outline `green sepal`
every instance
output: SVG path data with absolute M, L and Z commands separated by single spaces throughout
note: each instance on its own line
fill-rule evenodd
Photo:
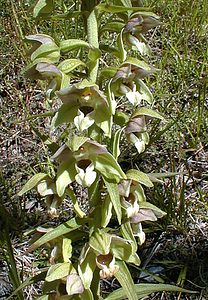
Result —
M 64 123 L 70 124 L 69 123 L 73 122 L 73 121 L 77 114 L 78 108 L 78 106 L 72 106 L 69 104 L 62 104 L 62 105 L 56 113 L 52 120 L 51 125 L 51 127 L 52 129 Z
M 129 120 L 129 116 L 125 113 L 123 111 L 119 111 L 117 110 L 114 116 L 114 123 L 122 127 L 123 127 L 127 124 Z
M 29 179 L 23 187 L 18 194 L 18 196 L 22 196 L 25 193 L 37 186 L 39 182 L 48 177 L 48 175 L 44 173 L 38 173 L 33 176 L 33 177 Z
M 68 184 L 69 184 L 75 180 L 75 176 L 77 173 L 75 166 L 75 159 L 71 157 L 70 160 L 71 161 L 64 162 L 59 166 L 57 170 L 57 174 L 56 185 L 57 193 L 60 197 L 63 196 L 63 195 Z
M 73 135 L 73 137 L 67 142 L 66 143 L 66 144 L 72 152 L 78 151 L 81 146 L 90 139 L 88 137 Z
M 168 214 L 166 213 L 154 205 L 148 202 L 144 201 L 145 202 L 140 202 L 139 205 L 142 210 L 142 208 L 151 209 L 153 211 L 157 218 L 161 218 L 165 216 L 166 215 Z
M 138 170 L 134 169 L 129 169 L 131 170 L 128 170 L 126 175 L 128 179 L 130 179 L 138 182 L 148 187 L 153 187 L 153 184 L 149 178 L 148 175 Z
M 121 64 L 124 65 L 128 64 L 133 65 L 139 68 L 141 68 L 145 70 L 150 72 L 151 71 L 153 72 L 154 69 L 146 63 L 143 61 L 133 57 L 129 57 Z
M 151 92 L 147 86 L 141 79 L 137 79 L 136 81 L 136 85 L 138 90 L 142 95 L 142 99 L 147 101 L 150 104 L 154 103 L 153 102 L 153 96 Z
M 68 262 L 69 262 L 69 260 L 71 257 L 72 253 L 72 249 L 71 240 L 67 238 L 63 238 L 62 247 L 62 251 L 63 259 L 65 263 Z
M 89 243 L 90 247 L 95 250 L 98 254 L 106 255 L 110 252 L 110 248 L 112 236 L 104 231 L 104 230 L 97 229 L 90 238 Z
M 102 76 L 108 78 L 113 78 L 115 76 L 118 69 L 117 67 L 105 67 L 107 68 L 103 68 L 101 71 L 100 76 Z

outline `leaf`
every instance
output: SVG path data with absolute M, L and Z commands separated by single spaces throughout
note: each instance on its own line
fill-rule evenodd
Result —
M 146 63 L 143 61 L 133 57 L 129 57 L 121 64 L 123 65 L 130 64 L 135 66 L 139 68 L 141 68 L 147 71 L 151 72 L 152 70 L 152 73 L 154 69 Z
M 27 192 L 33 188 L 37 186 L 38 183 L 47 177 L 48 177 L 48 175 L 44 173 L 37 173 L 39 174 L 35 174 L 32 178 L 28 180 L 21 190 L 18 194 L 18 196 L 22 196 L 23 194 Z
M 86 67 L 86 64 L 80 60 L 78 59 L 67 59 L 63 61 L 58 65 L 58 67 L 63 73 L 67 74 L 74 70 L 76 68 L 80 66 L 82 66 Z
M 145 202 L 140 202 L 139 205 L 141 209 L 144 208 L 152 210 L 155 214 L 157 218 L 160 218 L 166 215 L 167 214 L 160 209 L 154 205 L 148 202 L 144 201 Z
M 53 10 L 53 0 L 38 0 L 35 6 L 33 11 L 33 15 L 35 18 L 41 14 L 50 14 Z
M 57 193 L 60 197 L 64 195 L 65 189 L 68 185 L 69 184 L 75 180 L 75 176 L 77 172 L 75 168 L 75 160 L 71 158 L 71 160 L 69 163 L 68 161 L 63 163 L 59 166 L 57 170 L 57 174 L 56 185 Z
M 108 181 L 104 179 L 105 184 L 110 197 L 112 203 L 117 216 L 118 222 L 120 224 L 121 224 L 121 220 L 122 214 L 121 208 L 120 197 L 118 188 L 118 184 L 116 183 L 108 182 Z
M 142 99 L 146 100 L 149 104 L 152 104 L 153 102 L 153 96 L 151 92 L 147 86 L 141 79 L 137 79 L 136 82 L 136 84 L 140 93 L 141 93 Z
M 52 240 L 64 235 L 77 229 L 82 226 L 76 222 L 78 221 L 74 218 L 73 218 L 68 221 L 49 231 L 40 238 L 30 246 L 27 252 L 33 251 L 44 244 Z
M 134 169 L 130 169 L 130 171 L 129 169 L 126 175 L 128 179 L 131 179 L 136 181 L 148 187 L 153 187 L 153 184 L 149 178 L 148 175 L 138 170 Z
M 119 129 L 115 132 L 113 142 L 113 155 L 116 160 L 117 160 L 118 156 L 119 158 L 120 152 L 120 147 L 119 145 L 121 137 L 121 134 L 123 130 L 123 128 L 121 129 Z
M 148 296 L 149 294 L 157 292 L 169 291 L 170 292 L 175 292 L 182 293 L 180 292 L 191 293 L 196 293 L 195 291 L 191 291 L 189 290 L 183 289 L 177 286 L 166 284 L 151 284 L 146 283 L 142 284 L 135 284 L 135 289 L 137 294 L 137 298 L 135 299 L 142 299 Z M 125 292 L 123 288 L 120 288 L 110 294 L 106 299 L 107 300 L 121 300 L 126 299 L 127 295 L 126 290 Z
M 81 278 L 84 285 L 85 289 L 90 289 L 91 284 L 93 277 L 93 273 L 95 269 L 96 265 L 96 256 L 94 252 L 92 251 L 87 251 L 89 248 L 89 246 L 87 250 L 85 246 L 83 249 L 85 257 L 83 261 L 78 265 L 78 271 L 79 275 Z M 86 254 L 86 250 L 87 252 Z
M 135 286 L 131 275 L 124 261 L 116 261 L 116 263 L 119 267 L 119 271 L 116 273 L 115 274 L 116 279 L 118 280 L 121 285 L 124 292 L 128 299 L 133 300 L 137 300 L 138 298 L 137 294 L 136 293 Z M 120 298 L 113 298 L 117 300 Z M 106 298 L 109 300 L 108 297 Z
M 44 271 L 40 273 L 39 274 L 32 277 L 27 278 L 11 295 L 7 298 L 7 300 L 14 299 L 14 297 L 18 292 L 22 290 L 26 287 L 30 285 L 34 284 L 40 281 L 43 281 L 45 278 L 47 271 Z
M 102 203 L 101 212 L 102 219 L 101 222 L 101 227 L 104 227 L 105 228 L 108 224 L 109 223 L 112 216 L 112 202 L 109 196 L 110 195 L 107 195 Z
M 102 176 L 106 178 L 107 179 L 113 180 L 119 183 L 120 179 L 125 179 L 126 177 L 125 173 L 124 173 L 119 165 L 114 158 L 110 153 L 103 153 L 98 155 L 93 159 L 93 157 L 91 158 L 94 164 L 96 170 L 100 172 Z
M 48 271 L 45 280 L 49 282 L 56 280 L 61 279 L 69 275 L 73 267 L 72 267 L 71 263 L 67 262 L 63 263 L 59 263 L 51 266 Z
M 129 221 L 121 225 L 121 232 L 124 238 L 125 239 L 131 241 L 131 245 L 133 253 L 136 253 L 137 249 L 137 243 L 135 238 Z
M 54 43 L 46 43 L 48 44 L 43 44 L 38 47 L 32 54 L 31 56 L 31 60 L 34 61 L 36 59 L 43 57 L 49 58 L 51 62 L 55 62 L 59 60 L 60 55 L 59 51 L 59 47 Z
M 127 56 L 127 52 L 124 47 L 123 38 L 123 30 L 124 30 L 123 28 L 118 36 L 117 43 L 119 52 L 119 56 L 120 62 L 124 62 L 125 61 Z
M 55 128 L 60 125 L 64 123 L 68 123 L 72 122 L 76 115 L 77 115 L 78 107 L 79 106 L 72 106 L 68 104 L 63 104 L 59 109 L 53 118 L 52 121 L 51 127 L 54 128 Z
M 129 6 L 127 7 L 114 5 L 104 4 L 100 4 L 96 6 L 96 10 L 97 9 L 101 11 L 112 13 L 117 13 L 130 11 L 134 11 L 138 12 L 142 11 L 147 8 L 141 7 L 134 7 L 130 6 L 129 8 Z
M 139 116 L 143 116 L 143 115 L 155 118 L 162 120 L 164 120 L 164 117 L 155 111 L 151 109 L 144 107 L 142 107 L 138 109 L 133 113 L 132 118 Z
M 108 32 L 115 32 L 120 33 L 123 28 L 124 28 L 125 25 L 126 24 L 120 21 L 112 21 L 114 22 L 109 22 L 104 25 L 101 29 L 101 32 L 107 31 Z
M 98 230 L 100 229 L 96 230 L 90 238 L 89 243 L 90 247 L 97 251 L 99 254 L 106 255 L 110 252 L 110 247 L 112 236 L 104 231 L 105 230 Z
M 67 192 L 67 193 L 71 199 L 74 207 L 74 210 L 77 216 L 79 216 L 81 218 L 85 217 L 86 215 L 81 209 L 77 200 L 77 198 L 73 190 L 69 187 L 66 192 Z
M 88 47 L 89 49 L 90 45 L 87 42 L 82 40 L 76 39 L 69 39 L 67 40 L 61 41 L 60 44 L 60 50 L 63 52 L 67 52 L 73 50 L 78 49 L 82 47 Z

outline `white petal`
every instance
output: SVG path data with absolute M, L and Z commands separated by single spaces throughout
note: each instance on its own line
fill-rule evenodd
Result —
M 78 130 L 81 131 L 82 131 L 89 128 L 94 122 L 94 118 L 93 120 L 92 116 L 94 112 L 92 112 L 88 114 L 85 117 L 84 115 L 79 109 L 78 112 L 78 117 L 77 115 L 74 119 L 74 123 Z
M 96 177 L 96 171 L 95 173 L 93 164 L 91 164 L 86 168 L 85 172 L 84 170 L 80 168 L 75 165 L 76 169 L 78 173 L 75 177 L 75 179 L 77 182 L 79 184 L 85 187 L 89 187 L 95 181 Z
M 142 95 L 137 91 L 131 91 L 127 93 L 126 92 L 126 96 L 130 103 L 131 103 L 135 106 L 139 105 L 142 99 Z

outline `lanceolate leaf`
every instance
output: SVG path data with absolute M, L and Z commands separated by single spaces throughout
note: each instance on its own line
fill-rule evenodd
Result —
M 142 299 L 148 296 L 149 294 L 157 292 L 169 291 L 170 292 L 176 292 L 181 293 L 179 292 L 192 293 L 197 293 L 194 291 L 192 291 L 180 288 L 180 287 L 168 284 L 149 284 L 143 283 L 145 284 L 135 284 L 135 289 L 137 296 L 136 300 L 137 299 Z M 123 288 L 120 288 L 109 295 L 106 299 L 107 300 L 121 300 L 126 299 L 127 295 L 127 294 Z
M 120 32 L 125 25 L 125 23 L 118 21 L 113 21 L 115 22 L 110 22 L 105 24 L 101 29 L 101 32 L 105 31 L 110 32 L 110 31 L 115 32 L 121 33 Z
M 33 251 L 44 244 L 52 240 L 64 235 L 77 229 L 82 226 L 76 222 L 78 221 L 74 218 L 73 218 L 68 221 L 49 231 L 40 238 L 30 246 L 27 252 Z
M 119 224 L 121 224 L 121 220 L 122 214 L 121 210 L 120 197 L 119 193 L 118 186 L 116 183 L 108 182 L 108 181 L 104 179 L 105 184 L 107 189 L 110 196 L 111 201 L 113 205 L 114 209 L 116 213 Z
M 119 146 L 120 142 L 121 134 L 123 130 L 124 129 L 119 129 L 115 132 L 113 142 L 113 155 L 117 161 L 118 156 L 119 158 L 120 152 L 120 144 Z
M 142 108 L 137 109 L 132 116 L 132 118 L 139 116 L 143 116 L 143 115 L 155 118 L 162 120 L 164 120 L 164 117 L 155 111 L 151 109 L 144 107 L 140 107 Z
M 128 57 L 123 63 L 122 65 L 131 64 L 135 66 L 143 69 L 150 72 L 152 71 L 152 73 L 154 69 L 146 63 L 143 61 L 133 57 Z
M 119 58 L 121 62 L 124 62 L 126 60 L 127 52 L 124 47 L 123 38 L 123 29 L 122 29 L 118 37 L 117 43 L 119 52 Z
M 88 43 L 85 41 L 77 39 L 70 39 L 62 41 L 60 43 L 60 50 L 63 52 L 67 52 L 73 50 L 78 49 L 82 47 L 88 47 L 88 48 L 90 47 L 89 43 Z
M 27 181 L 27 182 L 18 194 L 18 196 L 22 196 L 22 195 L 30 190 L 35 187 L 36 187 L 39 182 L 47 177 L 48 175 L 44 173 L 37 173 L 39 174 L 35 174 L 32 178 Z
M 148 187 L 153 187 L 153 184 L 149 178 L 148 175 L 138 170 L 134 169 L 130 169 L 127 173 L 127 175 L 126 173 L 128 179 L 131 179 L 136 181 L 142 184 L 143 184 Z
M 70 73 L 72 71 L 76 68 L 80 66 L 82 66 L 86 67 L 85 63 L 78 59 L 67 59 L 65 60 L 58 65 L 58 68 L 63 72 L 66 74 Z
M 46 43 L 48 44 L 43 44 L 38 47 L 38 49 L 37 49 L 33 52 L 31 56 L 31 60 L 33 61 L 38 58 L 42 57 L 51 58 L 51 61 L 56 62 L 59 58 L 59 47 L 54 43 L 50 43 L 52 44 Z M 53 56 L 49 55 L 53 53 Z
M 142 7 L 128 7 L 120 6 L 105 4 L 99 4 L 96 8 L 101 11 L 103 11 L 111 13 L 117 13 L 131 11 L 139 12 L 142 11 L 147 10 L 146 8 Z
M 51 266 L 49 269 L 46 277 L 45 280 L 49 282 L 66 277 L 68 275 L 69 275 L 72 269 L 72 267 L 71 263 L 67 262 L 63 262 L 65 263 L 59 263 Z
M 124 292 L 128 299 L 133 300 L 137 300 L 138 298 L 137 294 L 136 293 L 135 286 L 131 275 L 124 261 L 116 261 L 116 263 L 119 267 L 119 271 L 115 274 L 116 279 L 118 280 L 122 287 Z M 108 297 L 106 298 L 109 300 Z M 117 297 L 116 300 L 118 299 Z
M 33 11 L 33 15 L 35 18 L 41 14 L 50 14 L 52 12 L 53 8 L 53 0 L 38 0 L 37 4 L 35 6 Z

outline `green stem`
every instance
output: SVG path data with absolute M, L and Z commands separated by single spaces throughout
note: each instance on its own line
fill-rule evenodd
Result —
M 89 44 L 94 48 L 99 48 L 98 31 L 98 24 L 96 15 L 95 10 L 92 10 L 89 15 L 87 19 L 87 35 Z M 97 78 L 98 68 L 99 62 L 99 58 L 95 60 L 91 60 L 89 66 L 89 80 L 95 83 Z

